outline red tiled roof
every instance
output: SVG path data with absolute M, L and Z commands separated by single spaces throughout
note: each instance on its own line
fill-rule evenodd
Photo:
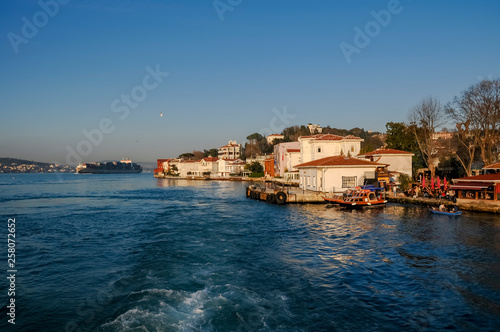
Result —
M 204 160 L 206 162 L 215 162 L 220 158 L 214 157 L 206 157 L 201 160 Z
M 490 182 L 460 182 L 460 181 L 450 186 L 450 189 L 473 190 L 478 190 L 485 189 L 492 185 L 492 183 Z
M 295 168 L 301 167 L 309 167 L 330 166 L 388 166 L 384 164 L 377 163 L 362 159 L 352 158 L 341 156 L 333 156 L 329 157 L 319 159 L 294 166 Z
M 283 136 L 285 135 L 277 134 L 272 134 L 267 137 Z
M 488 181 L 495 182 L 500 182 L 500 173 L 495 173 L 497 174 L 487 174 L 475 176 L 459 178 L 457 179 L 453 179 L 454 183 L 456 181 L 475 182 L 484 182 Z
M 493 164 L 483 167 L 483 169 L 500 169 L 500 163 L 497 163 Z
M 302 136 L 298 138 L 306 138 L 316 140 L 337 140 L 350 139 L 354 139 L 358 140 L 362 138 L 360 138 L 352 135 L 345 136 L 345 137 L 337 135 L 329 134 L 319 134 L 315 135 L 307 136 Z
M 399 150 L 393 149 L 381 149 L 373 151 L 358 155 L 358 157 L 360 156 L 364 156 L 383 155 L 387 155 L 398 154 L 403 155 L 401 154 L 413 155 L 413 153 Z
M 296 152 L 300 152 L 300 149 L 287 149 L 287 152 L 292 152 L 290 153 Z

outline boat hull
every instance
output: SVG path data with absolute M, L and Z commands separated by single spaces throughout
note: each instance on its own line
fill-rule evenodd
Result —
M 462 214 L 462 211 L 452 212 L 442 211 L 430 209 L 430 212 L 433 214 L 443 215 L 454 216 L 458 216 Z

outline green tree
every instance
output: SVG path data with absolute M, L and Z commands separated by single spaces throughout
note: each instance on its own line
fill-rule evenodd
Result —
M 256 161 L 249 164 L 244 167 L 250 171 L 255 174 L 256 173 L 263 173 L 264 170 L 262 166 L 259 162 Z
M 190 159 L 194 157 L 195 155 L 192 153 L 184 153 L 178 156 L 180 157 L 177 158 L 184 159 Z
M 398 178 L 398 180 L 400 184 L 400 188 L 403 190 L 405 190 L 409 189 L 412 182 L 412 180 L 410 176 L 404 173 L 401 173 Z
M 214 148 L 208 150 L 204 150 L 204 157 L 217 157 L 218 155 L 218 149 Z

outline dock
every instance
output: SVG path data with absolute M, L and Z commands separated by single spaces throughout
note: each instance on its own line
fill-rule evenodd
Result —
M 324 193 L 305 190 L 290 186 L 283 186 L 269 185 L 264 187 L 257 185 L 251 185 L 246 190 L 246 197 L 249 198 L 276 204 L 305 203 L 325 203 L 322 197 L 333 197 L 334 193 Z

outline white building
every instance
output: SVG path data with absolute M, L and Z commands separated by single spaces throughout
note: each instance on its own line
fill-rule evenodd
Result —
M 284 135 L 278 134 L 272 134 L 266 137 L 266 139 L 268 144 L 271 144 L 275 141 L 273 140 L 280 139 L 284 139 Z
M 232 174 L 234 174 L 241 175 L 243 172 L 246 165 L 245 161 L 244 161 L 240 159 L 219 159 L 217 163 L 218 163 L 218 170 L 217 175 L 221 177 L 228 177 Z
M 303 189 L 321 192 L 341 192 L 354 187 L 364 184 L 365 178 L 372 178 L 378 169 L 383 169 L 386 165 L 369 161 L 364 159 L 352 158 L 341 156 L 333 156 L 311 161 L 294 166 L 299 169 L 300 176 L 299 187 Z
M 275 170 L 275 176 L 283 177 L 286 170 L 287 171 L 292 171 L 295 165 L 301 162 L 300 157 L 300 142 L 287 142 L 285 143 L 280 143 L 274 146 Z M 292 156 L 295 160 L 291 161 Z
M 218 149 L 218 157 L 222 159 L 239 159 L 242 153 L 242 145 L 237 143 L 236 141 L 229 141 L 227 145 L 223 146 Z
M 346 136 L 345 137 L 331 134 L 317 134 L 319 135 L 303 136 L 299 137 L 298 140 L 300 145 L 301 157 L 300 163 L 306 163 L 310 161 L 332 156 L 344 155 L 353 157 L 358 155 L 360 151 L 362 139 L 358 137 L 350 135 Z
M 373 162 L 385 164 L 389 165 L 387 169 L 389 172 L 404 173 L 412 177 L 412 158 L 414 155 L 413 153 L 399 150 L 391 149 L 380 149 L 374 151 L 362 154 L 357 156 L 357 158 L 369 160 Z
M 307 126 L 311 134 L 312 133 L 321 134 L 323 128 L 320 126 L 316 124 L 308 124 Z

